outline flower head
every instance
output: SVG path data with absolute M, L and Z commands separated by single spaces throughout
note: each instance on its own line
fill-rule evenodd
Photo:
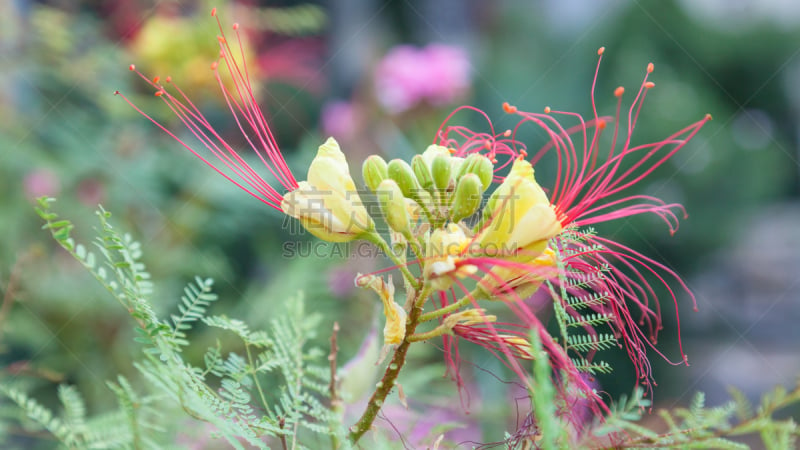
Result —
M 500 255 L 524 262 L 533 260 L 545 250 L 548 241 L 561 232 L 561 224 L 557 219 L 555 210 L 542 189 L 535 180 L 533 166 L 525 159 L 516 159 L 513 164 L 510 172 L 490 197 L 484 212 L 486 223 L 476 237 L 476 242 L 480 248 L 489 251 L 496 249 Z
M 672 269 L 630 248 L 582 228 L 603 222 L 645 213 L 653 213 L 663 220 L 672 234 L 677 230 L 680 205 L 667 203 L 655 197 L 629 192 L 633 187 L 676 153 L 711 119 L 709 115 L 658 142 L 636 145 L 631 141 L 646 93 L 656 85 L 647 79 L 654 69 L 649 63 L 644 79 L 629 108 L 622 114 L 623 87 L 616 89 L 617 113 L 614 118 L 598 116 L 595 104 L 594 82 L 591 92 L 593 117 L 587 120 L 578 114 L 545 108 L 543 113 L 524 112 L 508 104 L 503 105 L 505 112 L 520 118 L 514 129 L 496 132 L 490 124 L 490 132 L 476 132 L 460 125 L 450 125 L 451 115 L 439 131 L 434 143 L 455 150 L 454 155 L 464 157 L 477 153 L 485 155 L 495 163 L 495 181 L 500 183 L 484 208 L 484 217 L 475 232 L 479 248 L 510 242 L 510 247 L 529 250 L 523 254 L 513 253 L 467 257 L 462 263 L 473 265 L 486 274 L 478 280 L 478 290 L 469 294 L 476 299 L 490 297 L 506 300 L 524 326 L 537 329 L 554 366 L 569 373 L 579 382 L 578 369 L 567 356 L 568 346 L 556 344 L 522 300 L 547 281 L 555 301 L 567 316 L 582 317 L 565 298 L 584 298 L 582 305 L 601 315 L 616 337 L 627 351 L 642 382 L 649 385 L 652 374 L 646 353 L 648 347 L 654 348 L 657 332 L 661 327 L 661 312 L 647 274 L 665 286 L 677 308 L 677 300 L 670 279 L 694 298 L 681 279 Z M 507 347 L 506 357 L 524 357 L 505 332 L 488 325 L 456 328 L 456 335 L 492 348 Z M 528 148 L 516 138 L 520 127 L 527 123 L 544 132 L 548 140 L 529 157 Z M 543 164 L 543 156 L 555 153 L 555 183 L 545 192 L 533 179 L 533 169 L 548 170 Z M 610 148 L 601 144 L 600 135 L 608 130 L 612 132 Z M 590 322 L 582 327 L 599 341 L 602 337 Z M 464 107 L 458 109 L 476 111 L 488 120 L 487 114 L 474 108 Z M 508 198 L 506 206 L 498 206 L 502 196 Z M 548 250 L 558 254 L 542 258 Z M 592 349 L 587 355 L 588 360 L 595 353 Z M 510 173 L 501 175 L 510 166 Z

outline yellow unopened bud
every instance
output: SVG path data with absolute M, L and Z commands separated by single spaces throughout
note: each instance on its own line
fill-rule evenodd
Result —
M 457 222 L 473 214 L 479 208 L 482 198 L 482 186 L 481 181 L 476 174 L 468 173 L 458 180 L 453 198 L 451 210 L 451 221 Z
M 451 172 L 452 168 L 451 163 L 451 157 L 448 153 L 447 155 L 440 155 L 435 157 L 431 165 L 431 173 L 433 178 L 434 186 L 439 190 L 446 190 L 449 186 L 451 182 Z
M 330 137 L 319 149 L 309 168 L 307 181 L 298 182 L 298 188 L 286 194 L 281 204 L 282 211 L 287 214 L 298 219 L 306 230 L 321 239 L 333 242 L 345 242 L 358 238 L 374 229 L 374 223 L 364 207 L 350 175 L 345 156 L 339 148 L 338 143 Z
M 374 192 L 382 181 L 388 177 L 387 164 L 383 158 L 378 155 L 370 155 L 364 162 L 362 166 L 362 173 L 364 181 L 367 187 Z
M 514 163 L 508 176 L 490 197 L 484 212 L 484 218 L 476 240 L 478 246 L 489 256 L 507 257 L 519 261 L 531 261 L 541 254 L 547 246 L 547 241 L 561 232 L 562 228 L 554 209 L 544 192 L 534 179 L 534 171 L 529 162 L 518 158 Z
M 412 159 L 411 166 L 416 177 L 419 183 L 423 189 L 430 190 L 433 185 L 433 181 L 428 164 L 425 161 L 423 155 L 415 155 Z
M 460 311 L 449 315 L 443 320 L 443 326 L 451 331 L 453 327 L 459 324 L 467 326 L 478 324 L 495 322 L 497 318 L 495 315 L 486 315 L 484 309 L 469 309 L 464 311 Z
M 385 179 L 378 187 L 376 191 L 377 196 L 384 218 L 389 226 L 395 231 L 405 235 L 409 230 L 410 220 L 406 200 L 396 182 L 391 179 Z
M 485 156 L 477 153 L 473 153 L 468 156 L 461 165 L 460 169 L 458 172 L 458 179 L 468 173 L 476 174 L 481 180 L 483 191 L 487 190 L 491 184 L 494 174 L 493 172 L 494 168 L 492 162 Z

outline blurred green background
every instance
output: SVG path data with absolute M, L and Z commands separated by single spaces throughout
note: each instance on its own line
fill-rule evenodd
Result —
M 195 275 L 213 277 L 222 300 L 211 311 L 245 319 L 255 328 L 269 320 L 280 303 L 302 289 L 312 309 L 324 313 L 323 343 L 334 320 L 341 323 L 342 363 L 353 356 L 377 316 L 373 297 L 353 288 L 352 277 L 382 264 L 370 258 L 352 258 L 328 245 L 314 257 L 293 256 L 284 243 L 297 241 L 285 219 L 220 177 L 113 94 L 118 89 L 167 127 L 185 132 L 144 83 L 126 68 L 132 63 L 147 74 L 173 76 L 223 134 L 236 142 L 238 130 L 220 99 L 209 65 L 216 57 L 216 24 L 207 12 L 216 5 L 225 26 L 242 21 L 259 98 L 288 162 L 300 180 L 318 145 L 331 133 L 342 145 L 355 175 L 365 155 L 378 152 L 391 159 L 422 151 L 451 109 L 464 103 L 482 108 L 503 127 L 502 101 L 533 112 L 546 106 L 591 115 L 589 94 L 598 46 L 607 47 L 596 90 L 600 114 L 614 114 L 614 87 L 638 88 L 649 61 L 657 70 L 633 140 L 643 143 L 661 139 L 710 113 L 715 118 L 677 155 L 636 188 L 641 192 L 684 204 L 690 216 L 672 238 L 663 224 L 648 216 L 603 225 L 599 231 L 662 261 L 682 275 L 696 295 L 700 311 L 695 313 L 687 296 L 678 299 L 683 342 L 691 367 L 671 366 L 653 353 L 659 407 L 685 404 L 696 389 L 707 391 L 711 405 L 726 400 L 725 386 L 734 385 L 753 397 L 776 384 L 791 384 L 800 372 L 800 281 L 800 171 L 798 145 L 800 114 L 800 6 L 781 1 L 504 1 L 492 2 L 445 0 L 428 2 L 343 0 L 323 2 L 59 1 L 6 0 L 0 20 L 0 281 L 0 355 L 3 379 L 22 380 L 46 404 L 60 381 L 78 385 L 94 410 L 110 406 L 105 380 L 122 373 L 136 377 L 132 362 L 138 353 L 128 317 L 77 264 L 53 244 L 33 210 L 33 197 L 58 196 L 57 211 L 77 224 L 76 235 L 85 241 L 93 238 L 94 211 L 99 202 L 114 215 L 115 223 L 141 241 L 163 314 L 173 311 L 183 285 Z M 466 61 L 458 89 L 399 105 L 386 98 L 387 71 L 380 61 L 397 45 L 410 44 L 419 49 L 433 42 L 459 50 L 454 60 L 430 62 L 452 68 Z M 466 369 L 482 394 L 502 392 L 483 371 L 502 374 L 502 367 L 482 352 L 466 350 L 464 357 L 477 365 Z M 445 379 L 435 344 L 415 359 L 419 372 L 435 378 L 437 396 L 455 396 L 455 388 Z M 603 389 L 615 396 L 632 389 L 632 372 L 621 359 L 615 375 L 599 379 Z M 674 304 L 662 305 L 667 321 L 658 348 L 678 361 Z M 482 439 L 502 439 L 501 424 L 485 420 Z M 196 332 L 197 358 L 217 337 Z

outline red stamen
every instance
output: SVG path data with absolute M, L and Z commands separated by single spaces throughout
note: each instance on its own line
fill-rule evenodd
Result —
M 136 72 L 143 80 L 157 89 L 155 95 L 163 99 L 167 106 L 203 145 L 230 173 L 223 171 L 159 123 L 139 109 L 123 96 L 131 106 L 211 167 L 237 186 L 266 204 L 279 210 L 283 196 L 263 178 L 213 129 L 208 121 L 184 92 L 167 76 L 166 80 L 178 94 L 172 95 L 159 85 L 159 76 L 151 80 L 136 71 L 134 65 L 130 65 L 129 69 Z M 231 51 L 218 17 L 217 22 L 221 35 L 218 39 L 222 59 L 236 89 L 229 90 L 220 76 L 218 61 L 212 62 L 211 67 L 224 98 L 245 140 L 261 161 L 284 188 L 288 190 L 296 189 L 298 184 L 288 167 L 279 150 L 262 112 L 256 102 L 244 59 L 244 52 L 237 30 L 237 41 L 242 59 L 242 69 L 234 59 L 226 57 Z M 212 9 L 212 16 L 216 18 L 216 9 Z M 242 182 L 234 180 L 238 177 Z

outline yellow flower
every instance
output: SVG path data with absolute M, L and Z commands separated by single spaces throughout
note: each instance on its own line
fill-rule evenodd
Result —
M 517 159 L 507 177 L 491 196 L 484 211 L 484 220 L 476 238 L 477 246 L 483 255 L 501 257 L 520 262 L 528 262 L 539 256 L 547 246 L 547 241 L 561 232 L 562 228 L 554 209 L 544 192 L 534 178 L 534 170 L 530 163 L 522 159 Z
M 476 299 L 501 300 L 523 300 L 537 291 L 544 280 L 548 278 L 547 270 L 556 270 L 556 253 L 550 248 L 546 248 L 544 252 L 531 262 L 516 266 L 496 266 L 479 281 L 477 285 L 478 289 Z
M 464 249 L 469 245 L 471 240 L 467 237 L 462 228 L 456 224 L 450 223 L 445 228 L 434 230 L 427 244 L 425 263 L 423 274 L 435 290 L 444 290 L 449 288 L 455 275 L 462 278 L 476 272 L 477 268 L 473 265 L 459 265 L 460 255 L 464 254 Z
M 373 275 L 360 275 L 356 278 L 358 286 L 371 289 L 377 293 L 381 299 L 384 307 L 384 314 L 386 318 L 386 322 L 383 333 L 384 335 L 384 346 L 401 344 L 405 338 L 407 313 L 401 306 L 394 301 L 394 286 L 390 274 L 387 281 Z
M 219 56 L 220 48 L 216 44 L 218 31 L 212 27 L 197 27 L 197 17 L 181 17 L 156 14 L 147 20 L 136 35 L 130 46 L 140 66 L 148 72 L 163 76 L 169 75 L 180 82 L 183 92 L 204 93 L 204 100 L 220 101 L 218 97 L 208 94 L 217 92 L 219 88 L 217 80 L 210 75 L 209 64 Z M 256 57 L 248 40 L 247 33 L 241 33 L 241 42 L 244 60 L 238 52 L 230 56 L 236 58 L 238 65 L 245 61 L 251 61 Z M 236 87 L 233 79 L 224 71 L 219 71 L 226 88 L 233 91 Z M 252 72 L 259 69 L 249 65 L 250 77 L 257 78 L 264 74 Z
M 287 214 L 298 219 L 309 232 L 323 240 L 334 242 L 346 242 L 360 237 L 374 230 L 374 223 L 364 207 L 349 171 L 346 159 L 335 139 L 329 138 L 319 149 L 309 168 L 307 180 L 299 183 L 297 189 L 286 194 L 281 204 L 282 211 Z

